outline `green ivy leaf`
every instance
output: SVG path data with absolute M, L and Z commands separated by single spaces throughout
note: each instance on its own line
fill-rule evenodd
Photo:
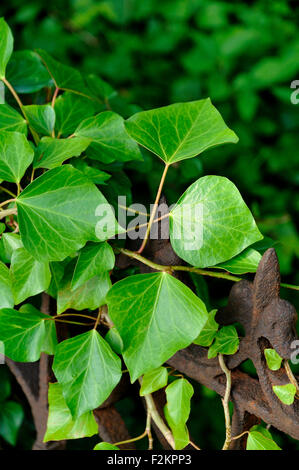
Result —
M 275 350 L 276 349 L 271 349 L 269 348 L 264 350 L 264 354 L 266 359 L 267 365 L 270 370 L 275 371 L 280 369 L 282 361 L 283 360 Z
M 54 128 L 55 122 L 55 112 L 51 105 L 47 104 L 43 105 L 32 105 L 24 106 L 23 108 L 26 114 L 30 127 L 34 129 L 38 134 L 49 136 L 51 135 Z
M 2 401 L 3 402 L 10 396 L 11 392 L 11 387 L 9 375 L 7 370 L 8 369 L 3 366 L 1 367 L 0 368 L 0 405 Z
M 49 286 L 51 279 L 51 275 L 49 265 L 49 263 L 44 261 L 38 261 L 24 248 L 18 248 L 12 255 L 10 272 L 12 288 L 16 305 L 27 299 L 28 297 L 36 295 L 46 290 Z
M 78 417 L 91 410 L 95 409 L 103 403 L 113 390 L 120 380 L 121 376 L 121 362 L 119 358 L 105 341 L 95 330 L 92 330 L 62 342 L 57 347 L 53 365 L 55 375 L 62 386 L 64 398 L 74 417 Z
M 59 137 L 61 135 L 66 136 L 73 133 L 82 120 L 87 118 L 93 115 L 95 111 L 95 107 L 93 102 L 90 99 L 76 95 L 66 92 L 64 94 L 59 96 L 56 100 L 54 107 L 56 115 L 55 130 Z
M 191 384 L 186 379 L 182 378 L 174 381 L 165 389 L 167 402 L 164 408 L 164 414 L 173 434 L 175 442 L 175 449 L 180 450 L 187 446 L 189 442 L 189 435 L 186 424 L 190 414 L 190 403 L 194 392 Z
M 71 285 L 72 289 L 76 289 L 95 276 L 109 271 L 114 268 L 115 260 L 114 252 L 111 247 L 106 241 L 102 243 L 89 243 L 80 251 L 73 275 Z
M 228 128 L 219 113 L 208 98 L 207 99 L 186 103 L 178 103 L 152 110 L 139 112 L 131 117 L 126 121 L 126 128 L 131 137 L 136 140 L 139 144 L 148 149 L 162 159 L 165 163 L 172 164 L 179 161 L 197 156 L 205 150 L 214 146 L 230 142 L 234 143 L 238 142 L 238 138 L 234 132 Z
M 95 241 L 106 240 L 122 229 L 118 225 L 109 204 L 99 190 L 79 171 L 69 165 L 64 165 L 47 172 L 38 178 L 25 189 L 17 199 L 18 218 L 22 240 L 25 247 L 31 254 L 39 260 L 49 260 L 58 261 L 62 260 L 75 251 L 83 247 L 88 240 Z M 97 215 L 97 207 L 105 208 L 105 216 L 100 221 Z
M 98 76 L 94 75 L 95 74 L 91 74 L 86 77 L 86 82 L 93 95 L 98 97 L 99 98 L 104 101 L 109 100 L 117 95 L 117 92 L 111 86 L 111 85 L 106 82 Z
M 14 306 L 14 300 L 11 283 L 9 274 L 9 270 L 6 265 L 1 262 L 0 263 L 0 308 L 13 308 Z
M 209 314 L 207 321 L 204 327 L 199 335 L 194 341 L 195 344 L 206 347 L 211 345 L 217 334 L 219 326 L 217 322 L 216 323 L 215 318 L 217 311 L 218 310 L 212 310 Z
M 112 444 L 106 442 L 102 442 L 98 444 L 94 447 L 94 450 L 120 450 L 119 447 L 116 446 Z
M 287 405 L 292 405 L 294 402 L 295 397 L 296 393 L 296 388 L 293 384 L 289 383 L 290 384 L 282 385 L 275 385 L 273 386 L 273 390 L 274 392 L 281 402 Z
M 168 372 L 166 368 L 164 367 L 160 367 L 148 372 L 143 376 L 142 380 L 142 384 L 140 390 L 140 396 L 143 396 L 154 392 L 166 386 L 168 381 Z
M 43 64 L 39 56 L 34 52 L 30 50 L 21 50 L 13 53 L 7 67 L 7 78 L 17 93 L 25 94 L 34 93 L 45 87 L 50 86 L 52 81 L 47 70 Z
M 85 161 L 80 159 L 72 159 L 70 163 L 76 168 L 79 170 L 94 183 L 100 185 L 98 184 L 103 184 L 105 185 L 107 180 L 111 179 L 111 175 L 90 165 Z
M 134 140 L 130 138 L 125 129 L 124 123 L 124 119 L 116 113 L 110 111 L 106 111 L 84 120 L 78 127 L 75 132 L 75 136 L 85 137 L 93 140 L 87 150 L 87 155 L 91 158 L 106 163 L 110 163 L 116 160 L 118 161 L 143 160 L 138 146 Z
M 57 441 L 67 439 L 75 439 L 92 436 L 98 433 L 98 426 L 92 412 L 87 412 L 83 414 L 77 419 L 73 419 L 70 411 L 66 404 L 62 391 L 62 386 L 58 383 L 49 384 L 48 398 L 49 406 L 49 410 L 46 433 L 44 437 L 44 442 L 53 441 Z
M 160 272 L 148 274 L 134 275 L 120 281 L 113 285 L 107 296 L 107 302 L 109 309 L 109 315 L 122 338 L 124 345 L 123 357 L 129 370 L 132 382 L 145 373 L 161 365 L 177 351 L 188 346 L 199 334 L 207 319 L 207 312 L 204 304 L 189 288 L 169 274 Z
M 46 51 L 37 48 L 36 52 L 42 61 L 45 65 L 49 73 L 53 80 L 56 87 L 62 90 L 66 90 L 75 93 L 88 96 L 90 95 L 89 91 L 86 87 L 83 79 L 79 71 L 69 66 L 62 64 L 50 56 Z
M 24 175 L 26 170 L 33 160 L 34 152 L 25 135 L 17 132 L 12 132 L 0 131 L 0 178 L 9 182 L 19 183 Z
M 24 418 L 24 413 L 21 405 L 13 401 L 8 401 L 1 404 L 0 411 L 0 435 L 10 444 L 14 446 L 16 445 L 19 430 Z
M 260 261 L 262 256 L 259 252 L 251 248 L 246 248 L 245 250 L 231 259 L 222 263 L 216 265 L 214 268 L 218 268 L 223 269 L 231 273 L 236 274 L 252 273 L 256 272 Z
M 49 316 L 43 314 L 37 310 L 32 306 L 22 306 L 19 311 L 7 308 L 0 309 L 0 341 L 3 341 L 5 348 L 5 355 L 11 359 L 18 362 L 34 362 L 38 360 L 42 352 L 49 354 L 54 354 L 55 347 L 57 342 L 54 320 L 51 320 Z
M 0 81 L 5 77 L 6 71 L 6 67 L 9 60 L 13 51 L 13 36 L 9 27 L 5 21 L 4 18 L 0 18 Z
M 238 349 L 239 345 L 239 341 L 238 334 L 235 327 L 231 325 L 227 326 L 223 326 L 217 333 L 215 338 L 215 342 L 210 347 L 208 351 L 208 359 L 215 357 L 219 354 L 223 354 L 230 355 L 235 354 Z
M 250 432 L 249 432 L 247 441 L 246 450 L 281 450 L 279 446 L 274 442 L 270 433 L 268 430 L 259 425 L 251 428 Z
M 59 139 L 48 137 L 43 137 L 40 141 L 36 150 L 33 167 L 36 168 L 46 168 L 51 169 L 59 166 L 66 160 L 72 157 L 77 157 L 87 148 L 90 143 L 90 140 L 86 138 L 81 138 L 75 137 L 71 139 Z
M 121 338 L 118 332 L 115 327 L 111 327 L 105 336 L 105 339 L 112 349 L 115 352 L 120 355 L 122 354 L 123 348 L 123 343 Z
M 23 247 L 23 244 L 21 239 L 20 234 L 7 232 L 2 234 L 2 236 L 0 240 L 0 256 L 1 260 L 5 263 L 11 263 L 11 258 L 14 251 L 18 249 Z
M 203 267 L 209 267 L 229 259 L 241 252 L 249 245 L 262 238 L 251 213 L 234 184 L 226 178 L 218 176 L 205 176 L 193 183 L 181 197 L 170 213 L 170 238 L 173 249 L 182 259 L 194 266 Z
M 7 131 L 18 132 L 22 133 L 26 135 L 27 133 L 27 125 L 26 121 L 23 116 L 10 106 L 6 104 L 0 104 L 0 127 L 1 131 Z

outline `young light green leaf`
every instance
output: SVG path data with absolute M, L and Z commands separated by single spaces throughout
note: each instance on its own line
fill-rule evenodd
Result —
M 47 260 L 60 261 L 85 245 L 88 240 L 95 241 L 104 241 L 122 229 L 118 226 L 111 207 L 98 189 L 79 171 L 69 165 L 65 165 L 47 172 L 25 188 L 17 200 L 18 218 L 22 240 L 25 247 L 31 254 L 39 260 Z
M 296 393 L 296 386 L 290 383 L 289 384 L 281 385 L 275 385 L 273 386 L 273 390 L 274 392 L 281 402 L 287 405 L 291 405 L 295 402 L 294 401 Z
M 77 310 L 83 310 L 87 308 L 93 310 L 98 308 L 106 303 L 106 296 L 111 286 L 110 278 L 108 272 L 103 272 L 86 281 L 75 289 L 71 288 L 71 280 L 72 276 L 66 278 L 62 281 L 57 294 L 57 313 L 59 314 L 70 308 Z
M 44 105 L 32 105 L 24 106 L 23 108 L 26 114 L 30 127 L 36 131 L 39 134 L 48 136 L 51 135 L 54 128 L 55 122 L 55 112 L 51 105 L 48 104 Z
M 59 139 L 48 137 L 43 137 L 40 141 L 36 150 L 33 166 L 36 168 L 46 168 L 51 169 L 59 166 L 66 160 L 72 157 L 76 157 L 80 155 L 87 148 L 90 143 L 90 139 L 75 137 L 71 139 Z
M 217 333 L 216 336 L 215 341 L 210 347 L 208 351 L 208 359 L 215 357 L 219 354 L 223 354 L 230 355 L 235 354 L 238 349 L 239 345 L 239 341 L 238 334 L 235 327 L 231 325 L 222 327 Z
M 26 170 L 33 160 L 34 152 L 25 135 L 18 132 L 12 132 L 0 131 L 0 178 L 9 182 L 19 183 L 24 175 Z
M 119 161 L 142 160 L 142 157 L 138 146 L 134 140 L 130 138 L 125 129 L 124 120 L 120 115 L 110 111 L 106 111 L 84 120 L 78 127 L 75 132 L 75 136 L 85 137 L 91 139 L 92 141 L 86 152 L 90 158 L 106 163 L 110 163 L 116 160 Z
M 50 86 L 52 81 L 47 70 L 43 64 L 39 56 L 34 52 L 30 50 L 21 50 L 13 53 L 8 65 L 6 74 L 8 80 L 16 91 L 18 93 L 24 94 L 29 93 L 34 93 L 45 87 Z
M 187 446 L 189 442 L 189 435 L 186 424 L 190 414 L 190 403 L 194 392 L 191 384 L 186 379 L 182 378 L 174 381 L 165 389 L 167 402 L 164 408 L 164 414 L 174 436 L 176 450 L 180 450 Z
M 199 335 L 194 341 L 195 344 L 206 347 L 211 345 L 215 337 L 216 337 L 219 326 L 217 322 L 216 323 L 215 318 L 217 311 L 218 310 L 212 310 L 209 314 L 207 321 L 204 327 Z
M 51 278 L 49 263 L 45 261 L 38 261 L 24 248 L 18 248 L 12 255 L 10 273 L 11 281 L 15 302 L 16 305 L 27 299 L 28 297 L 36 295 L 46 290 L 49 286 Z
M 276 349 L 271 349 L 269 348 L 264 350 L 264 354 L 266 359 L 267 365 L 268 366 L 270 370 L 275 371 L 280 369 L 282 361 L 283 360 L 275 350 Z
M 112 444 L 106 442 L 102 442 L 98 444 L 94 447 L 94 450 L 120 450 L 119 447 L 116 446 Z
M 11 263 L 11 259 L 13 252 L 19 248 L 23 248 L 23 244 L 21 239 L 20 234 L 7 232 L 2 234 L 2 236 L 0 240 L 0 256 L 1 260 L 5 263 Z
M 272 436 L 268 430 L 264 428 L 260 425 L 258 425 L 251 428 L 248 437 L 247 441 L 246 450 L 281 450 L 281 448 L 273 441 Z
M 250 272 L 256 272 L 260 261 L 262 256 L 259 252 L 251 248 L 246 248 L 245 250 L 237 255 L 231 259 L 222 263 L 216 265 L 214 268 L 218 268 L 223 269 L 230 272 L 234 274 L 242 274 Z
M 58 383 L 51 383 L 49 386 L 48 396 L 49 410 L 46 433 L 44 437 L 44 442 L 68 439 L 75 439 L 92 436 L 98 433 L 98 426 L 92 412 L 89 411 L 83 414 L 78 419 L 73 419 L 70 411 L 66 404 L 63 394 L 61 385 Z
M 189 288 L 169 274 L 160 272 L 161 273 L 144 274 L 131 276 L 116 283 L 109 292 L 107 296 L 107 302 L 109 309 L 109 315 L 122 338 L 124 345 L 123 357 L 129 370 L 132 382 L 145 373 L 160 366 L 176 352 L 181 349 L 188 346 L 199 334 L 207 320 L 207 312 L 204 304 Z M 168 331 L 172 331 L 171 336 Z
M 6 104 L 0 104 L 0 130 L 10 132 L 8 131 L 13 131 L 22 133 L 26 135 L 27 133 L 27 125 L 26 121 L 23 116 L 10 106 Z
M 85 119 L 93 115 L 95 111 L 95 107 L 93 102 L 90 99 L 71 93 L 66 92 L 57 98 L 54 107 L 56 115 L 55 129 L 58 136 L 62 135 L 66 136 L 73 133 L 79 124 Z
M 168 381 L 168 372 L 166 368 L 164 367 L 159 367 L 155 369 L 152 370 L 143 375 L 142 382 L 142 384 L 140 390 L 140 396 L 143 396 L 154 392 L 166 386 Z
M 80 251 L 73 275 L 71 286 L 72 289 L 76 289 L 95 276 L 109 271 L 113 269 L 115 262 L 115 258 L 114 253 L 111 247 L 106 241 L 102 243 L 89 243 Z
M 118 383 L 121 377 L 121 362 L 119 358 L 101 336 L 94 329 L 75 337 L 64 341 L 59 344 L 56 350 L 53 366 L 54 373 L 62 387 L 64 398 L 74 417 L 78 417 L 91 410 L 95 409 L 103 403 L 113 390 Z
M 13 37 L 11 31 L 9 27 L 5 21 L 4 18 L 0 18 L 0 81 L 5 77 L 6 71 L 6 67 L 9 60 L 13 51 Z
M 201 267 L 208 267 L 227 260 L 241 252 L 249 245 L 262 238 L 251 213 L 234 184 L 226 178 L 218 176 L 206 176 L 199 179 L 188 188 L 170 213 L 170 238 L 173 249 L 182 259 L 194 266 Z
M 5 351 L 5 355 L 11 359 L 18 362 L 34 362 L 38 360 L 42 352 L 49 354 L 54 354 L 55 347 L 57 342 L 54 321 L 48 316 L 43 314 L 31 306 L 27 307 L 23 307 L 18 311 L 7 308 L 0 309 L 0 341 L 4 342 Z
M 0 409 L 0 434 L 7 442 L 15 447 L 17 439 L 19 430 L 24 418 L 24 412 L 22 407 L 19 403 L 12 401 L 7 401 L 2 403 Z
M 131 117 L 126 121 L 126 128 L 131 137 L 144 147 L 150 150 L 168 164 L 172 164 L 179 161 L 197 156 L 205 150 L 214 146 L 230 142 L 235 143 L 239 140 L 234 132 L 227 127 L 220 114 L 208 99 L 184 103 L 178 103 L 152 110 L 139 112 Z
M 53 58 L 44 50 L 38 49 L 36 52 L 42 61 L 45 65 L 49 73 L 53 80 L 56 87 L 62 90 L 65 90 L 80 94 L 80 95 L 89 96 L 90 94 L 79 71 L 69 66 L 63 64 L 59 62 Z
M 0 263 L 0 308 L 13 308 L 14 306 L 14 300 L 11 283 L 9 274 L 9 270 L 6 265 L 1 262 Z

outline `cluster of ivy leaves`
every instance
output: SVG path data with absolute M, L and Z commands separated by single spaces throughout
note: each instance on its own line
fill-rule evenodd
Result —
M 238 347 L 238 338 L 234 326 L 215 328 L 214 312 L 209 313 L 205 303 L 189 288 L 166 271 L 130 275 L 112 285 L 117 239 L 107 243 L 112 238 L 125 230 L 116 220 L 109 199 L 109 186 L 117 194 L 121 194 L 117 172 L 108 172 L 115 165 L 123 170 L 128 163 L 133 169 L 150 152 L 164 163 L 166 168 L 197 156 L 209 148 L 228 143 L 237 143 L 238 137 L 226 124 L 209 99 L 176 104 L 147 111 L 127 110 L 131 116 L 126 120 L 117 112 L 122 101 L 108 84 L 94 74 L 83 78 L 78 70 L 62 64 L 43 50 L 17 52 L 12 61 L 13 36 L 6 22 L 0 19 L 0 78 L 5 87 L 5 96 L 10 92 L 20 107 L 0 103 L 0 175 L 3 200 L 0 205 L 1 229 L 0 252 L 0 335 L 6 357 L 19 362 L 35 362 L 43 352 L 54 356 L 53 369 L 57 381 L 49 386 L 49 417 L 45 440 L 73 439 L 93 435 L 98 432 L 92 411 L 103 403 L 122 378 L 122 357 L 132 382 L 143 376 L 140 395 L 147 395 L 166 385 L 167 402 L 163 413 L 172 432 L 176 450 L 184 448 L 189 443 L 189 433 L 186 427 L 193 390 L 191 385 L 183 376 L 169 382 L 169 375 L 163 364 L 179 350 L 193 343 L 210 346 L 209 357 L 235 353 Z M 199 178 L 189 186 L 170 212 L 170 238 L 173 249 L 186 263 L 200 268 L 213 267 L 240 274 L 256 270 L 260 257 L 257 243 L 263 238 L 250 211 L 235 185 L 226 178 L 212 175 Z M 55 322 L 65 318 L 69 309 L 79 320 L 82 309 L 94 321 L 91 327 L 58 343 Z M 277 447 L 267 434 L 254 430 L 249 433 L 248 446 L 260 445 L 263 440 Z M 56 312 L 41 313 L 39 300 L 42 293 L 47 293 L 56 303 Z M 184 217 L 184 207 L 198 206 L 202 207 L 202 215 Z M 104 204 L 107 210 L 103 221 L 96 210 Z M 106 333 L 102 327 L 107 324 L 107 319 L 115 325 Z M 193 237 L 194 233 L 202 233 L 202 237 Z M 106 304 L 108 311 L 102 323 Z M 105 448 L 105 443 L 96 448 Z

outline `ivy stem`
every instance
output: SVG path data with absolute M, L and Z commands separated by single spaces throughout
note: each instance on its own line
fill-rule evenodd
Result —
M 247 434 L 249 434 L 249 431 L 245 431 L 240 434 L 231 438 L 231 440 L 236 440 L 242 437 Z
M 164 169 L 160 182 L 155 200 L 153 209 L 152 210 L 145 237 L 143 241 L 141 246 L 137 252 L 138 254 L 142 253 L 147 243 L 150 233 L 151 228 L 158 206 L 166 176 L 169 166 L 170 165 L 166 163 Z
M 149 443 L 148 446 L 148 450 L 153 450 L 153 439 L 151 431 L 151 413 L 149 409 L 147 409 L 147 415 L 146 426 L 146 430 L 145 430 L 147 434 Z
M 0 219 L 2 219 L 6 217 L 6 216 L 13 215 L 17 213 L 17 209 L 15 208 L 11 209 L 9 209 L 1 211 L 0 214 Z
M 100 321 L 102 313 L 102 307 L 100 307 L 98 311 L 98 313 L 94 326 L 94 330 L 96 330 Z
M 288 361 L 286 360 L 284 360 L 284 367 L 287 375 L 292 385 L 294 385 L 296 389 L 296 394 L 298 395 L 299 390 L 298 387 L 298 383 L 291 369 Z
M 7 193 L 8 194 L 14 198 L 15 198 L 18 196 L 15 194 L 11 191 L 6 188 L 5 188 L 1 186 L 0 185 L 0 190 Z
M 59 89 L 56 85 L 55 91 L 54 91 L 51 103 L 52 108 L 54 108 L 57 96 L 58 96 Z
M 118 442 L 113 444 L 113 445 L 118 446 L 120 445 L 129 443 L 137 441 L 142 439 L 147 436 L 147 431 L 145 430 L 142 434 L 134 438 Z
M 94 317 L 83 314 L 75 313 L 64 313 L 51 317 L 54 319 L 60 318 L 66 316 L 78 316 L 84 318 L 90 319 L 91 320 L 96 321 L 96 318 Z
M 84 326 L 89 326 L 94 324 L 92 322 L 92 324 L 80 322 L 73 321 L 61 319 L 55 317 L 51 317 L 44 320 L 51 320 L 57 322 L 62 322 L 64 323 L 77 325 Z
M 226 365 L 222 354 L 219 354 L 218 357 L 220 366 L 223 372 L 225 373 L 226 377 L 226 388 L 224 397 L 222 400 L 225 418 L 226 436 L 224 444 L 222 450 L 228 450 L 231 442 L 231 427 L 229 407 L 229 401 L 231 390 L 231 372 L 227 367 Z
M 131 258 L 135 259 L 148 266 L 158 271 L 162 271 L 171 273 L 174 271 L 183 271 L 190 272 L 202 275 L 211 277 L 224 279 L 236 282 L 243 280 L 243 278 L 235 276 L 225 272 L 221 272 L 210 271 L 194 267 L 187 266 L 165 265 L 161 265 L 153 262 L 142 256 L 136 252 L 121 248 L 115 248 L 115 252 L 120 252 Z M 282 283 L 281 286 L 296 290 L 299 290 L 299 286 L 287 284 Z M 158 221 L 158 219 L 155 220 Z
M 15 200 L 15 198 L 11 198 L 13 199 L 9 199 L 1 203 L 0 204 L 0 208 L 10 203 L 10 202 L 14 202 Z
M 197 450 L 201 450 L 194 442 L 190 441 L 189 440 L 189 444 Z
M 124 209 L 128 212 L 130 212 L 136 214 L 147 216 L 147 217 L 151 215 L 150 214 L 136 210 L 133 209 L 124 205 L 118 204 L 118 207 L 122 209 Z

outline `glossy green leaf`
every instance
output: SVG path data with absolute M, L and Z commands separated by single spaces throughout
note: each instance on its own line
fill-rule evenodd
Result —
M 105 336 L 105 339 L 112 349 L 115 352 L 120 355 L 122 354 L 123 348 L 123 343 L 121 338 L 118 332 L 115 327 L 111 327 Z
M 57 88 L 88 96 L 91 95 L 89 91 L 86 87 L 83 79 L 79 71 L 69 66 L 63 64 L 59 62 L 52 57 L 44 50 L 38 49 L 36 52 L 42 61 L 45 65 Z
M 251 428 L 248 437 L 247 441 L 246 450 L 281 450 L 279 446 L 274 442 L 270 433 L 268 430 L 259 425 Z
M 158 273 L 135 275 L 122 280 L 113 285 L 107 296 L 107 302 L 109 309 L 109 315 L 122 338 L 124 345 L 123 357 L 129 370 L 132 382 L 145 373 L 160 366 L 176 352 L 181 349 L 188 346 L 199 334 L 207 319 L 207 312 L 204 304 L 189 288 L 169 274 L 160 272 Z
M 7 232 L 2 234 L 0 241 L 0 256 L 1 260 L 5 263 L 10 263 L 13 252 L 19 248 L 23 248 L 23 244 L 21 239 L 20 234 Z
M 142 384 L 140 390 L 140 395 L 143 396 L 154 392 L 166 386 L 168 381 L 168 372 L 166 368 L 164 367 L 159 367 L 155 369 L 152 370 L 143 375 L 142 382 Z
M 238 349 L 239 345 L 239 341 L 238 334 L 235 327 L 231 325 L 222 327 L 217 333 L 216 336 L 215 341 L 210 347 L 208 353 L 208 359 L 215 357 L 219 354 L 231 355 L 236 353 Z
M 264 354 L 266 359 L 267 365 L 270 370 L 275 371 L 280 369 L 282 361 L 283 360 L 275 350 L 276 349 L 271 349 L 269 348 L 264 350 Z
M 115 262 L 115 258 L 114 253 L 111 247 L 106 241 L 102 243 L 89 243 L 80 251 L 74 272 L 71 285 L 72 289 L 76 289 L 95 276 L 109 271 L 113 269 Z
M 231 259 L 222 263 L 216 265 L 214 268 L 218 268 L 223 269 L 229 272 L 235 274 L 242 274 L 250 272 L 256 272 L 260 261 L 262 256 L 259 252 L 251 248 L 246 248 L 245 250 Z
M 289 383 L 290 384 L 282 385 L 275 385 L 273 386 L 273 390 L 274 392 L 281 402 L 287 405 L 292 405 L 294 402 L 295 397 L 296 393 L 296 388 L 293 384 Z
M 29 93 L 35 93 L 43 88 L 51 85 L 51 79 L 47 70 L 38 55 L 34 52 L 30 50 L 21 50 L 13 53 L 7 67 L 7 79 L 18 93 L 24 94 Z
M 73 166 L 79 170 L 94 183 L 99 185 L 100 184 L 106 184 L 106 181 L 110 179 L 111 175 L 108 173 L 98 169 L 90 165 L 85 161 L 81 159 L 72 159 L 70 162 Z
M 148 149 L 161 158 L 165 163 L 172 164 L 179 161 L 197 156 L 205 150 L 214 146 L 230 142 L 235 143 L 239 140 L 234 132 L 228 128 L 219 113 L 208 98 L 207 99 L 186 103 L 178 103 L 148 111 L 143 111 L 132 116 L 126 122 L 126 128 L 128 132 L 139 144 Z
M 93 115 L 95 111 L 95 107 L 93 102 L 90 99 L 76 95 L 66 92 L 64 94 L 59 96 L 56 100 L 54 108 L 56 115 L 55 129 L 58 135 L 62 135 L 65 136 L 73 133 L 79 124 L 85 119 Z
M 92 412 L 89 411 L 83 414 L 78 419 L 73 419 L 70 411 L 66 404 L 62 391 L 62 386 L 58 383 L 51 383 L 49 386 L 48 396 L 49 410 L 46 433 L 44 437 L 44 442 L 68 439 L 75 439 L 92 436 L 98 433 L 98 426 Z
M 0 18 L 0 80 L 5 77 L 6 71 L 6 67 L 9 60 L 13 51 L 13 37 L 11 31 L 9 27 L 3 18 Z
M 86 138 L 75 137 L 71 139 L 59 139 L 48 137 L 43 137 L 39 143 L 36 151 L 33 164 L 34 168 L 46 168 L 51 169 L 59 166 L 66 160 L 72 157 L 77 157 L 88 147 L 90 140 Z
M 187 380 L 183 378 L 174 381 L 165 389 L 167 402 L 164 408 L 164 414 L 173 434 L 175 442 L 175 449 L 180 450 L 187 446 L 189 442 L 189 434 L 186 425 L 190 412 L 191 399 L 194 393 L 192 385 Z
M 13 308 L 14 306 L 14 299 L 13 295 L 11 282 L 10 279 L 9 270 L 6 265 L 1 262 L 0 263 L 0 308 Z
M 94 329 L 75 337 L 64 341 L 59 344 L 56 350 L 53 366 L 54 373 L 62 387 L 65 400 L 72 413 L 73 416 L 78 417 L 85 413 L 98 407 L 104 402 L 118 383 L 121 377 L 121 361 L 106 342 Z
M 112 444 L 106 442 L 102 442 L 98 444 L 94 447 L 94 450 L 120 450 L 119 447 L 116 446 Z
M 7 131 L 18 132 L 22 133 L 26 135 L 27 133 L 27 124 L 25 119 L 22 115 L 9 105 L 5 104 L 0 104 L 0 131 Z
M 217 311 L 218 310 L 214 310 L 209 313 L 209 315 L 207 321 L 204 327 L 199 335 L 194 341 L 195 344 L 206 347 L 211 345 L 217 334 L 219 326 L 217 322 L 216 323 L 215 318 Z
M 262 238 L 251 213 L 234 184 L 226 178 L 218 176 L 205 176 L 193 183 L 182 196 L 170 213 L 170 238 L 173 249 L 182 259 L 194 266 L 201 267 L 208 267 L 230 259 L 240 253 L 248 246 Z
M 36 295 L 46 290 L 49 286 L 51 279 L 51 275 L 48 261 L 39 261 L 32 256 L 25 248 L 18 248 L 12 255 L 10 273 L 11 279 L 11 283 L 15 300 L 15 304 L 18 304 L 27 299 L 28 297 Z
M 24 106 L 23 108 L 26 114 L 30 127 L 35 130 L 39 134 L 49 136 L 51 135 L 54 128 L 55 122 L 55 111 L 49 103 L 45 105 L 32 105 Z
M 14 446 L 16 445 L 19 430 L 24 418 L 24 412 L 22 407 L 20 404 L 13 401 L 8 401 L 1 404 L 0 409 L 0 435 L 10 444 Z
M 62 260 L 75 251 L 83 247 L 88 240 L 94 241 L 105 240 L 113 236 L 120 228 L 117 223 L 112 209 L 100 191 L 79 171 L 69 165 L 65 165 L 47 172 L 38 178 L 25 189 L 17 199 L 18 218 L 22 240 L 25 247 L 31 254 L 39 260 L 49 259 L 54 261 Z M 104 215 L 100 218 L 103 209 Z
M 18 362 L 34 362 L 38 360 L 42 352 L 49 354 L 54 354 L 54 350 L 57 342 L 54 321 L 31 306 L 24 306 L 18 311 L 7 308 L 0 309 L 0 341 L 3 341 L 5 348 L 5 355 L 11 359 Z
M 17 132 L 12 132 L 0 131 L 0 178 L 9 182 L 19 183 L 24 175 L 26 170 L 33 160 L 34 152 L 31 146 L 27 140 L 24 134 Z
M 110 163 L 116 160 L 119 161 L 142 160 L 141 154 L 137 144 L 126 132 L 124 124 L 124 119 L 116 113 L 109 111 L 107 111 L 86 119 L 78 126 L 74 135 L 88 138 L 92 140 L 92 142 L 87 150 L 87 155 L 91 158 L 98 160 L 105 163 Z
M 108 100 L 108 101 L 112 98 L 117 95 L 117 91 L 113 89 L 111 85 L 106 82 L 98 76 L 91 74 L 86 77 L 86 81 L 87 85 L 93 94 L 99 98 L 104 101 Z

